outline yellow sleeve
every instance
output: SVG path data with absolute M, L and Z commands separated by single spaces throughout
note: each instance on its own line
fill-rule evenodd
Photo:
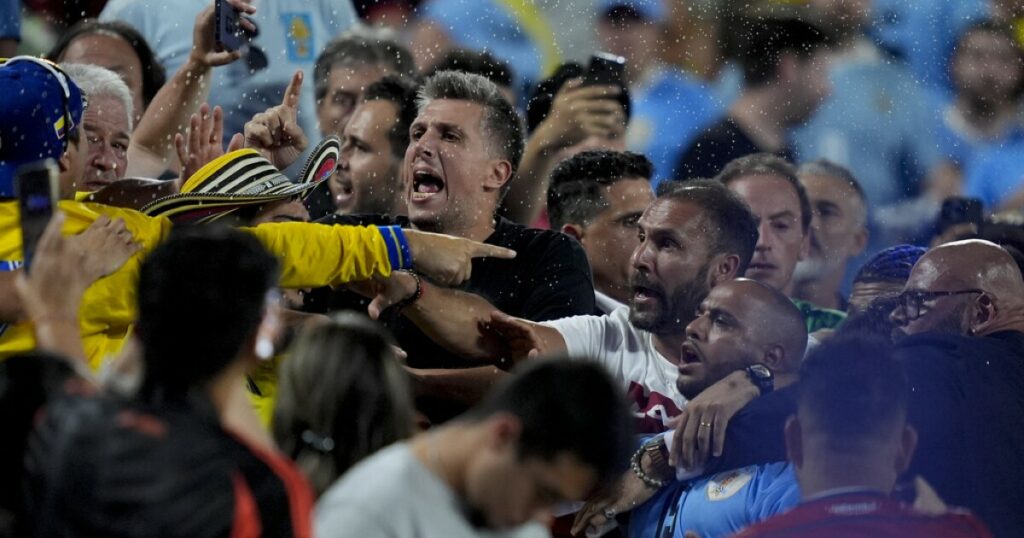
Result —
M 366 280 L 376 275 L 386 277 L 390 275 L 392 268 L 385 242 L 377 227 L 373 226 L 364 227 L 307 223 L 269 223 L 243 229 L 257 237 L 267 249 L 278 257 L 281 263 L 280 286 L 286 288 L 312 288 L 330 285 L 335 286 L 348 282 Z
M 153 218 L 133 210 L 97 204 L 89 204 L 71 201 L 60 201 L 59 208 L 66 216 L 63 232 L 68 236 L 83 232 L 100 214 L 123 219 L 134 239 L 142 245 L 142 249 L 125 263 L 118 271 L 93 283 L 85 292 L 80 311 L 81 334 L 90 366 L 97 370 L 105 358 L 118 353 L 136 318 L 136 292 L 138 275 L 142 259 L 162 241 L 170 231 L 171 223 L 165 218 Z M 17 202 L 0 203 L 0 259 L 20 263 L 23 258 Z M 8 327 L 0 337 L 0 358 L 28 351 L 36 347 L 30 324 L 21 323 Z

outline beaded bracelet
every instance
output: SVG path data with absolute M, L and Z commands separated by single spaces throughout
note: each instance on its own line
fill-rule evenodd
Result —
M 408 274 L 414 278 L 416 283 L 416 289 L 413 295 L 398 302 L 394 306 L 394 307 L 398 313 L 406 307 L 415 303 L 422 297 L 424 288 L 423 287 L 422 279 L 420 275 L 414 271 L 402 271 L 407 274 Z
M 640 449 L 635 452 L 631 458 L 630 464 L 633 471 L 647 487 L 654 489 L 660 489 L 665 486 L 666 482 L 663 480 L 659 480 L 651 476 L 644 472 L 640 463 L 644 450 L 642 446 Z

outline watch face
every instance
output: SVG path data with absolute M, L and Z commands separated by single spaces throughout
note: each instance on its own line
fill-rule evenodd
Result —
M 761 364 L 754 364 L 749 367 L 750 372 L 760 378 L 764 379 L 768 379 L 772 378 L 772 374 L 770 370 L 765 366 Z

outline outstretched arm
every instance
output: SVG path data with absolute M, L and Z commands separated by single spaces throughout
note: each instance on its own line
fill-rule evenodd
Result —
M 219 51 L 215 41 L 215 11 L 211 4 L 197 15 L 193 31 L 193 47 L 187 61 L 156 94 L 133 133 L 128 152 L 128 166 L 126 175 L 134 177 L 157 177 L 168 169 L 176 169 L 175 152 L 175 134 L 184 131 L 188 126 L 189 118 L 198 110 L 208 93 L 212 69 L 235 61 L 242 56 L 238 51 Z M 242 13 L 251 14 L 256 11 L 247 0 L 226 0 Z M 242 23 L 252 29 L 256 28 L 245 17 L 241 17 Z

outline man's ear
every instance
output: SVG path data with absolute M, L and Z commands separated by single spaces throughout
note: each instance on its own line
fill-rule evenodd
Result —
M 582 242 L 584 235 L 584 231 L 582 227 L 574 224 L 564 224 L 561 229 L 561 232 L 574 238 L 578 241 Z
M 739 274 L 740 259 L 738 255 L 734 254 L 718 254 L 712 260 L 709 266 L 710 267 L 709 276 L 710 281 L 709 284 L 711 288 L 723 282 L 737 278 L 742 275 Z
M 900 450 L 897 456 L 894 469 L 898 475 L 902 475 L 909 467 L 916 449 L 918 439 L 918 435 L 915 429 L 909 424 L 905 426 L 901 436 L 901 443 Z
M 71 164 L 71 158 L 69 150 L 65 150 L 61 155 L 57 162 L 60 172 L 64 173 L 70 170 Z M 75 143 L 69 140 L 68 143 L 69 145 Z
M 809 225 L 803 237 L 800 248 L 799 254 L 798 261 L 804 260 L 808 258 L 810 252 L 811 238 L 812 231 Z
M 981 293 L 974 302 L 970 310 L 969 329 L 971 335 L 986 334 L 988 329 L 997 318 L 998 308 L 992 297 L 987 293 Z
M 489 161 L 488 170 L 484 183 L 485 188 L 489 190 L 499 190 L 507 183 L 512 180 L 512 166 L 510 161 L 497 159 Z
M 761 362 L 771 370 L 773 371 L 777 371 L 786 369 L 786 363 L 787 359 L 784 347 L 781 344 L 775 343 L 768 346 L 763 355 Z
M 517 444 L 522 432 L 522 424 L 521 419 L 510 413 L 503 413 L 497 413 L 486 419 L 487 429 L 487 442 L 490 447 L 498 449 Z
M 794 464 L 795 467 L 802 468 L 803 462 L 802 427 L 799 418 L 795 415 L 791 415 L 787 420 L 784 429 L 784 433 L 787 455 L 787 459 Z
M 854 258 L 861 255 L 865 250 L 870 238 L 870 232 L 866 227 L 862 227 L 855 232 L 853 246 L 851 250 L 848 254 L 851 258 Z

